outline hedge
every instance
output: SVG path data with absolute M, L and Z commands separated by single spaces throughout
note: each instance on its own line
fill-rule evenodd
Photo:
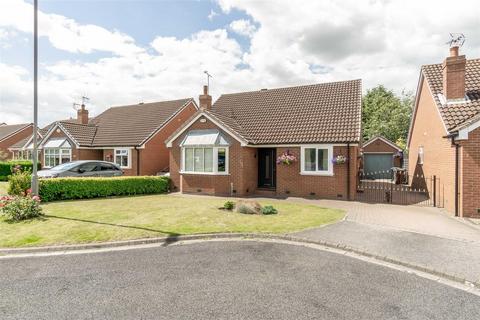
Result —
M 19 166 L 20 166 L 22 171 L 26 170 L 31 172 L 33 167 L 33 162 L 31 161 L 27 161 L 24 160 L 20 161 L 12 161 L 0 162 L 0 181 L 8 181 L 8 176 L 12 175 L 13 169 L 14 167 Z M 42 168 L 40 163 L 38 163 L 38 164 L 38 169 Z
M 123 177 L 101 178 L 67 178 L 39 179 L 39 190 L 40 196 L 43 202 L 59 200 L 82 199 L 116 196 L 168 193 L 171 180 L 167 177 L 141 176 L 143 177 Z

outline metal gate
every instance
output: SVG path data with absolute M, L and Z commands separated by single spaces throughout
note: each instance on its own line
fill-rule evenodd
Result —
M 368 173 L 359 173 L 357 180 L 357 189 L 356 200 L 365 202 L 380 203 L 387 203 L 403 205 L 417 205 L 426 206 L 443 207 L 444 203 L 444 188 L 439 178 L 435 176 L 426 176 L 422 174 L 417 174 L 409 175 L 407 171 L 401 170 L 395 171 L 389 170 L 387 171 L 380 171 Z

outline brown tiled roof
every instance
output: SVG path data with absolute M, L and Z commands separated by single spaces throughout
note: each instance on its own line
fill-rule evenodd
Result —
M 22 129 L 27 127 L 31 125 L 32 124 L 17 124 L 15 125 L 1 125 L 0 128 L 0 141 L 8 137 Z
M 361 126 L 361 80 L 345 81 L 257 91 L 222 95 L 213 105 L 211 113 L 251 144 L 281 144 L 306 143 L 359 142 Z
M 57 122 L 75 141 L 79 146 L 90 146 L 92 143 L 94 138 L 97 131 L 97 126 L 93 125 L 80 124 L 75 122 L 69 121 Z
M 185 99 L 141 104 L 117 107 L 110 108 L 92 120 L 89 125 L 97 125 L 97 130 L 91 146 L 135 146 L 139 145 L 147 139 L 159 128 L 178 112 L 184 106 L 192 100 L 190 97 Z
M 422 66 L 422 72 L 427 82 L 435 100 L 446 127 L 449 131 L 459 126 L 480 113 L 480 59 L 472 59 L 466 61 L 466 73 L 465 86 L 466 94 L 470 101 L 459 104 L 457 103 L 442 105 L 438 95 L 443 93 L 443 75 L 442 64 L 435 64 Z

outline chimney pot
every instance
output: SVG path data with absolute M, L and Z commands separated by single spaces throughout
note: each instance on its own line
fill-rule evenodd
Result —
M 452 46 L 454 47 L 450 47 L 450 56 L 453 57 L 458 57 L 459 53 L 459 47 L 457 46 Z
M 203 93 L 204 95 L 208 95 L 208 87 L 209 86 L 205 85 L 203 87 Z

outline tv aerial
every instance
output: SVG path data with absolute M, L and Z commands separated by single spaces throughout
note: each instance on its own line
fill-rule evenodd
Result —
M 466 38 L 464 34 L 462 33 L 450 33 L 450 36 L 451 38 L 446 44 L 450 45 L 450 47 L 462 47 L 464 43 Z
M 81 104 L 77 103 L 74 102 L 73 105 L 73 109 L 78 111 L 81 107 L 86 105 L 87 101 L 91 100 L 86 95 L 84 95 L 80 98 L 82 99 L 82 103 Z

